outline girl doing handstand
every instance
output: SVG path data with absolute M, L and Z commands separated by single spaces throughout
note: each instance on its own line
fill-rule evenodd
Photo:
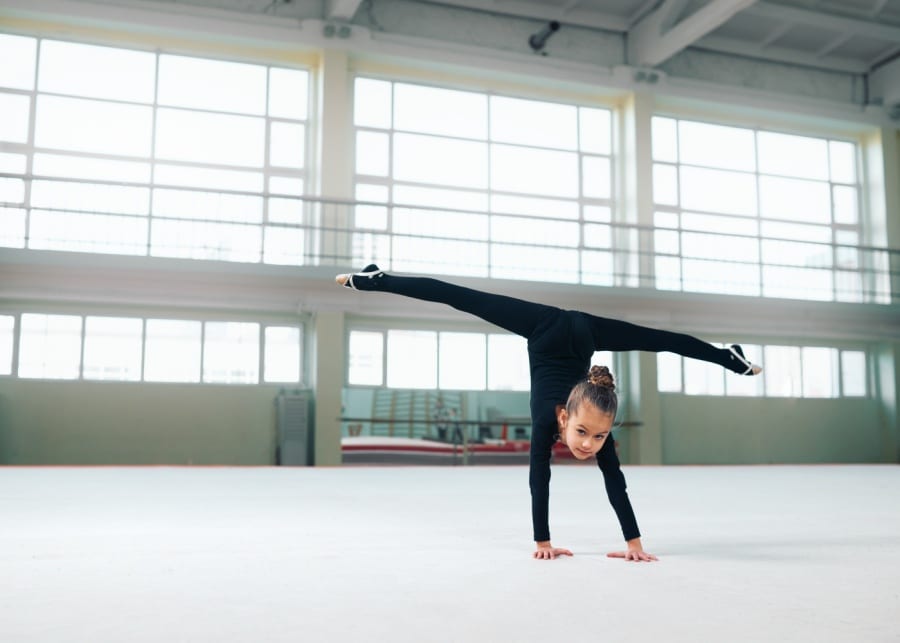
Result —
M 608 497 L 618 519 L 627 545 L 627 551 L 613 552 L 608 556 L 637 561 L 658 560 L 643 550 L 638 527 L 627 493 L 625 479 L 610 435 L 617 409 L 617 399 L 613 378 L 607 367 L 588 366 L 595 351 L 670 351 L 686 357 L 718 364 L 741 375 L 757 375 L 762 368 L 748 362 L 738 344 L 722 349 L 688 335 L 645 327 L 621 321 L 470 289 L 430 278 L 389 275 L 373 264 L 358 273 L 337 275 L 336 281 L 343 286 L 357 290 L 386 292 L 449 305 L 527 339 L 531 388 L 530 402 L 532 425 L 529 474 L 536 559 L 553 559 L 573 552 L 551 545 L 548 517 L 551 449 L 555 441 L 562 441 L 579 461 L 595 457 L 603 476 Z

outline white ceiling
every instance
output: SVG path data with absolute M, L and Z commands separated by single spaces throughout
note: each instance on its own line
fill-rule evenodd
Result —
M 629 64 L 655 66 L 687 47 L 696 47 L 748 57 L 837 71 L 866 74 L 900 54 L 900 0 L 484 0 L 412 0 L 413 4 L 441 5 L 497 14 L 560 22 L 564 26 L 569 25 L 606 30 L 629 36 Z M 309 3 L 296 0 L 164 0 L 173 3 L 202 5 L 247 12 L 265 13 L 303 18 L 311 17 Z M 323 0 L 325 19 L 350 20 L 367 5 L 367 0 Z

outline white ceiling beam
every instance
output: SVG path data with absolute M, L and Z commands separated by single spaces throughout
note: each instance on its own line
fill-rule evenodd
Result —
M 816 52 L 816 57 L 823 57 L 829 54 L 835 49 L 853 37 L 853 34 L 847 33 L 841 33 Z
M 686 18 L 675 23 L 666 30 L 665 25 L 670 23 L 673 12 L 681 12 L 685 6 L 682 0 L 666 0 L 661 6 L 643 18 L 628 34 L 628 64 L 639 66 L 656 66 L 715 30 L 738 13 L 753 5 L 757 0 L 713 0 Z
M 756 16 L 821 28 L 837 32 L 900 43 L 900 28 L 882 23 L 844 17 L 818 11 L 814 11 L 761 1 L 747 9 L 747 13 Z
M 325 19 L 329 20 L 348 21 L 352 20 L 363 0 L 327 0 L 325 4 Z
M 565 25 L 600 29 L 610 31 L 623 32 L 627 31 L 629 26 L 627 18 L 611 14 L 571 6 L 564 9 L 550 5 L 544 2 L 530 2 L 523 0 L 442 0 L 439 4 L 462 7 L 481 11 L 522 17 L 540 20 L 557 21 Z
M 788 22 L 784 22 L 775 27 L 758 45 L 762 48 L 766 48 L 779 39 L 794 27 L 794 25 Z
M 858 60 L 823 56 L 819 57 L 814 53 L 807 53 L 781 47 L 761 47 L 757 44 L 726 38 L 707 36 L 696 43 L 697 47 L 724 53 L 732 54 L 784 63 L 858 74 L 869 73 L 870 67 L 867 62 Z

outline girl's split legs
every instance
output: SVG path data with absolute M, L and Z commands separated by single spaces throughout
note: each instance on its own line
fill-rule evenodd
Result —
M 445 304 L 478 317 L 490 323 L 527 338 L 531 336 L 540 321 L 557 312 L 556 308 L 501 295 L 483 292 L 426 277 L 413 277 L 388 275 L 372 263 L 359 273 L 338 275 L 335 280 L 346 287 L 360 290 L 388 292 L 417 299 Z
M 655 329 L 617 320 L 588 315 L 596 350 L 627 351 L 636 350 L 652 352 L 668 351 L 687 357 L 717 364 L 739 374 L 755 375 L 761 372 L 761 367 L 751 363 L 744 355 L 740 345 L 733 345 L 728 348 L 719 348 L 690 335 Z

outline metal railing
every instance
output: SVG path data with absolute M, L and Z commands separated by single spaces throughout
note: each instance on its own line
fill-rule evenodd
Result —
M 485 212 L 401 203 L 388 203 L 155 184 L 86 180 L 34 175 L 0 174 L 0 205 L 4 215 L 0 241 L 2 247 L 196 259 L 297 266 L 360 267 L 371 260 L 396 271 L 579 284 L 847 302 L 888 304 L 900 301 L 900 250 L 884 247 L 808 241 L 789 238 L 665 228 L 668 232 L 709 237 L 709 256 L 654 251 L 654 238 L 662 229 L 638 224 Z M 738 241 L 757 245 L 750 258 L 716 256 L 715 244 Z M 763 261 L 765 249 L 778 245 L 780 257 Z M 33 198 L 35 183 L 40 188 L 38 198 Z M 56 187 L 61 196 L 50 196 Z

